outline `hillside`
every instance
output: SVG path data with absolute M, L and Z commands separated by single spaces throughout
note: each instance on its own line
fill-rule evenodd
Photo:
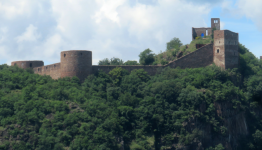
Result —
M 89 76 L 82 85 L 77 77 L 54 80 L 49 76 L 41 76 L 33 73 L 30 69 L 24 70 L 14 66 L 0 65 L 0 143 L 0 149 L 5 150 L 36 150 L 69 150 L 93 150 L 97 149 L 108 150 L 180 150 L 184 149 L 191 150 L 244 150 L 248 149 L 257 150 L 262 149 L 262 102 L 262 62 L 255 57 L 247 48 L 240 44 L 240 68 L 236 69 L 223 71 L 218 67 L 214 65 L 203 68 L 187 69 L 177 69 L 166 68 L 162 70 L 155 76 L 149 76 L 144 70 L 135 70 L 130 73 L 120 68 L 115 68 L 108 74 L 101 72 Z M 193 50 L 192 43 L 185 52 Z
M 188 54 L 196 50 L 197 50 L 196 45 L 197 44 L 208 44 L 212 42 L 210 41 L 214 41 L 213 40 L 211 36 L 206 36 L 202 39 L 203 38 L 198 38 L 190 42 L 192 43 L 180 46 L 180 48 L 176 49 L 172 49 L 162 52 L 161 52 L 155 56 L 155 60 L 153 64 L 156 65 L 164 65 L 170 62 L 171 61 L 176 60 L 178 56 L 180 57 Z

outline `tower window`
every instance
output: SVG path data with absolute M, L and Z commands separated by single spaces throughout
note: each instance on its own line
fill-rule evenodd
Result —
M 217 49 L 217 53 L 219 53 L 219 49 Z
M 32 63 L 30 63 L 30 67 L 32 67 Z
M 66 57 L 66 54 L 64 54 L 64 57 Z

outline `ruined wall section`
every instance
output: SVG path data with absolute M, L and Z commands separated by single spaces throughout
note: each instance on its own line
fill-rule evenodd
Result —
M 211 18 L 211 26 L 212 30 L 214 28 L 216 28 L 216 30 L 220 30 L 220 18 Z
M 203 28 L 205 27 L 201 28 L 196 28 L 192 27 L 192 40 L 194 40 L 197 36 L 201 36 L 202 33 L 207 36 L 210 36 L 212 33 L 212 28 Z M 207 34 L 205 33 L 208 32 Z
M 165 67 L 168 66 L 172 68 L 180 67 L 182 69 L 188 68 L 192 68 L 205 67 L 211 65 L 213 62 L 213 43 L 210 43 L 200 48 L 195 51 L 188 54 L 166 65 L 165 66 Z
M 50 75 L 52 79 L 56 79 L 60 78 L 61 75 L 60 70 L 60 63 L 56 63 L 54 64 L 48 65 L 40 67 L 37 67 L 33 68 L 34 72 L 35 73 L 41 75 Z
M 44 66 L 44 62 L 39 60 L 33 60 L 31 61 L 17 61 L 11 62 L 11 66 L 15 66 L 16 64 L 19 68 L 23 68 L 24 69 L 37 67 Z
M 159 70 L 160 72 L 163 67 L 164 69 L 164 66 L 158 66 L 146 65 L 142 66 L 138 65 L 119 65 L 115 66 L 107 65 L 109 66 L 97 65 L 93 65 L 92 68 L 92 72 L 93 74 L 97 73 L 97 72 L 102 70 L 103 71 L 106 73 L 108 73 L 113 69 L 117 67 L 121 67 L 121 68 L 125 69 L 130 72 L 133 70 L 138 69 L 143 69 L 150 75 L 155 75 Z
M 144 69 L 150 75 L 154 75 L 159 72 L 164 68 L 170 66 L 168 67 L 174 68 L 179 67 L 182 69 L 188 68 L 192 68 L 205 67 L 211 65 L 213 62 L 213 43 L 210 43 L 200 48 L 195 51 L 188 54 L 178 59 L 173 61 L 166 65 L 162 66 L 150 66 L 152 65 L 138 66 L 133 65 L 128 66 L 124 65 L 111 66 L 111 65 L 106 66 L 94 65 L 92 67 L 92 73 L 94 74 L 101 70 L 105 72 L 106 73 L 108 73 L 113 69 L 117 67 L 120 67 L 129 71 L 130 72 L 135 69 Z

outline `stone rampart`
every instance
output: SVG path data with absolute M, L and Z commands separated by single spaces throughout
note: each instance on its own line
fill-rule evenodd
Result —
M 53 64 L 40 67 L 37 67 L 33 68 L 34 72 L 35 73 L 41 75 L 50 75 L 53 79 L 57 79 L 61 77 L 60 68 L 60 63 L 57 63 Z
M 155 75 L 159 69 L 163 68 L 165 66 L 158 66 L 146 65 L 140 66 L 142 65 L 123 65 L 111 66 L 113 65 L 105 66 L 97 65 L 93 65 L 92 68 L 92 73 L 94 74 L 101 70 L 105 72 L 105 73 L 109 73 L 111 70 L 117 67 L 121 67 L 121 68 L 125 69 L 130 72 L 135 69 L 143 69 L 150 75 Z
M 188 68 L 195 68 L 208 66 L 212 64 L 213 62 L 213 43 L 210 43 L 198 49 L 197 50 L 186 55 L 181 57 L 178 59 L 174 61 L 169 63 L 170 64 L 165 65 L 165 67 L 168 66 L 172 68 L 175 68 L 179 66 L 179 67 L 183 69 Z

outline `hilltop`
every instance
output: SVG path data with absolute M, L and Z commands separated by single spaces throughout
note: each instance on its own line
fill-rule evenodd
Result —
M 0 65 L 0 138 L 1 144 L 0 149 L 7 150 L 36 150 L 64 150 L 77 150 L 81 149 L 92 150 L 97 149 L 120 150 L 180 150 L 184 149 L 201 150 L 244 150 L 248 149 L 261 150 L 262 130 L 261 116 L 262 108 L 262 77 L 262 62 L 258 59 L 246 48 L 239 44 L 240 64 L 238 69 L 224 70 L 214 65 L 203 67 L 182 69 L 165 67 L 154 76 L 150 76 L 142 69 L 136 69 L 130 72 L 117 66 L 107 74 L 102 71 L 87 77 L 83 83 L 76 77 L 67 77 L 54 80 L 49 76 L 34 74 L 32 69 L 22 69 L 14 66 Z

